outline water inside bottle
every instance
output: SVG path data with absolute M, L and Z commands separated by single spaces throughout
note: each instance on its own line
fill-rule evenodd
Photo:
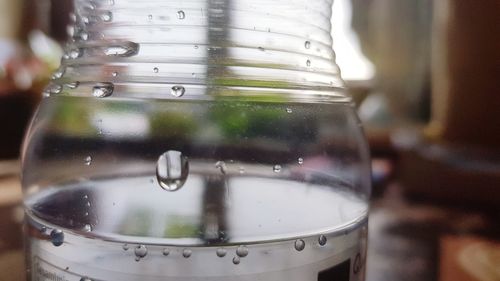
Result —
M 346 275 L 338 280 L 361 280 L 366 239 L 367 201 L 356 189 L 348 166 L 328 156 L 335 146 L 324 142 L 344 139 L 347 133 L 332 130 L 331 120 L 348 124 L 351 107 L 344 104 L 321 104 L 232 101 L 228 103 L 213 101 L 182 101 L 100 100 L 71 97 L 51 97 L 43 104 L 40 111 L 49 129 L 39 142 L 40 153 L 47 156 L 38 168 L 40 172 L 49 173 L 55 178 L 50 185 L 26 198 L 28 241 L 31 259 L 32 280 L 157 280 L 188 281 L 214 280 L 317 281 L 319 274 L 335 265 L 347 264 Z M 90 124 L 83 135 L 59 134 L 58 130 L 82 111 L 72 109 L 64 119 L 54 107 L 78 107 L 88 114 Z M 112 124 L 122 124 L 128 114 L 139 115 L 154 121 L 157 114 L 164 123 L 130 124 L 128 130 L 113 130 Z M 78 155 L 59 158 L 49 151 L 73 151 L 76 144 L 79 148 Z M 69 163 L 74 163 L 74 174 L 68 174 Z M 28 191 L 41 189 L 33 185 Z

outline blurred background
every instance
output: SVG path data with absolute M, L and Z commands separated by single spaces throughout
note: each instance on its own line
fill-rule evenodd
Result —
M 333 13 L 333 35 L 337 59 L 358 108 L 371 148 L 374 186 L 370 226 L 367 281 L 415 280 L 500 281 L 500 15 L 500 0 L 469 1 L 451 0 L 336 0 Z M 42 96 L 41 91 L 59 65 L 72 7 L 70 0 L 0 0 L 0 272 L 0 280 L 23 280 L 21 225 L 23 214 L 21 203 L 22 197 L 19 182 L 19 161 L 22 138 L 31 116 Z

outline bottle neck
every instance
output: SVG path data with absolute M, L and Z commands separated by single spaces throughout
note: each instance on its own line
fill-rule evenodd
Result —
M 321 96 L 348 99 L 341 90 L 343 86 L 332 48 L 331 27 L 331 0 L 181 0 L 177 1 L 155 0 L 140 1 L 132 0 L 75 0 L 75 22 L 72 32 L 72 40 L 68 45 L 60 75 L 56 74 L 54 83 L 67 84 L 63 92 L 71 92 L 72 85 L 93 88 L 96 83 L 103 85 L 113 85 L 113 92 L 128 93 L 133 96 L 165 97 L 165 93 L 176 87 L 183 87 L 182 96 L 250 94 L 255 95 L 270 93 L 304 96 L 308 94 Z M 73 93 L 86 92 L 82 90 Z

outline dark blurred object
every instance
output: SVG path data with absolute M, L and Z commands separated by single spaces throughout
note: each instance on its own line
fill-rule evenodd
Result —
M 473 205 L 488 208 L 500 209 L 500 82 L 500 33 L 494 29 L 500 25 L 500 1 L 495 0 L 475 1 L 461 1 L 443 0 L 435 2 L 435 10 L 433 50 L 433 118 L 425 137 L 418 138 L 403 145 L 400 167 L 402 181 L 408 193 L 418 197 L 467 206 Z
M 395 127 L 410 124 L 427 122 L 429 118 L 430 75 L 431 65 L 430 55 L 431 51 L 431 36 L 432 0 L 415 1 L 411 0 L 351 0 L 353 7 L 352 25 L 359 37 L 363 52 L 375 66 L 376 70 L 372 92 L 360 107 L 360 116 L 367 127 L 370 136 L 371 130 L 381 129 L 389 131 Z

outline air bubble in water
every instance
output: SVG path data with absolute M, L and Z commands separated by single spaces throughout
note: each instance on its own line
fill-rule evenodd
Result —
M 85 32 L 81 32 L 79 35 L 80 37 L 83 41 L 87 41 L 89 38 L 89 34 Z
M 122 247 L 122 248 L 124 251 L 128 251 L 129 249 L 129 245 L 128 244 L 124 244 Z
M 86 166 L 90 166 L 92 163 L 92 157 L 90 156 L 86 156 L 88 157 L 85 157 L 84 161 Z
M 299 165 L 303 165 L 304 161 L 304 159 L 302 158 L 298 158 L 298 163 Z
M 187 258 L 191 257 L 192 253 L 192 250 L 188 249 L 184 249 L 182 255 L 183 253 L 183 257 L 186 258 Z
M 182 97 L 185 93 L 186 90 L 185 89 L 183 86 L 173 86 L 171 89 L 171 94 L 176 97 Z
M 264 51 L 266 50 L 262 47 L 258 47 L 258 48 L 260 51 Z
M 153 20 L 153 15 L 149 14 L 151 15 L 148 15 L 148 20 L 151 21 Z
M 117 77 L 118 76 L 118 72 L 112 72 L 112 75 L 113 77 Z
M 280 173 L 282 169 L 281 165 L 276 165 L 273 167 L 273 171 L 276 173 Z
M 327 240 L 326 236 L 322 235 L 320 235 L 318 239 L 318 242 L 320 246 L 322 246 L 326 245 L 327 241 Z
M 164 256 L 168 256 L 170 254 L 170 250 L 166 248 L 164 249 L 163 249 L 162 253 Z
M 241 260 L 240 261 L 240 257 L 237 256 L 233 258 L 233 264 L 237 265 L 240 264 Z
M 226 250 L 222 248 L 218 248 L 216 251 L 216 255 L 221 258 L 226 256 L 227 252 Z
M 291 108 L 287 108 L 286 110 L 288 114 L 289 112 L 289 114 L 293 113 L 293 110 Z
M 304 46 L 306 49 L 310 49 L 311 45 L 311 42 L 310 41 L 306 41 L 304 45 Z
M 112 95 L 114 90 L 114 85 L 111 83 L 106 83 L 98 83 L 97 85 L 93 87 L 92 94 L 95 97 L 99 98 L 103 98 L 108 97 Z
M 87 277 L 83 277 L 79 280 L 82 281 L 93 281 L 93 280 Z
M 73 49 L 69 51 L 69 58 L 73 59 L 77 59 L 77 58 L 81 57 L 82 53 L 82 50 L 78 49 Z
M 222 174 L 226 174 L 227 172 L 227 166 L 225 162 L 223 161 L 218 161 L 217 163 L 216 161 L 215 167 L 220 170 Z
M 310 67 L 311 65 L 311 61 L 308 59 L 306 62 L 307 67 Z
M 108 11 L 109 12 L 106 12 L 101 15 L 101 19 L 105 22 L 111 22 L 112 20 L 112 13 Z
M 50 238 L 53 245 L 57 247 L 61 246 L 64 242 L 64 232 L 58 229 L 53 229 L 50 234 Z
M 189 174 L 189 165 L 188 158 L 178 151 L 172 151 L 168 151 L 160 156 L 157 162 L 156 173 L 157 179 L 160 185 L 164 190 L 171 191 L 176 191 L 180 189 L 185 183 Z
M 153 72 L 155 73 L 159 73 L 159 68 L 155 67 L 154 69 L 153 67 Z
M 249 251 L 247 247 L 243 245 L 241 246 L 239 246 L 236 251 L 237 256 L 242 257 L 246 257 L 249 253 Z
M 180 10 L 177 12 L 177 15 L 178 19 L 182 20 L 185 19 L 186 16 L 184 11 Z
M 295 241 L 295 245 L 294 245 L 296 250 L 299 251 L 301 251 L 305 249 L 305 244 L 304 240 L 299 239 Z
M 245 174 L 246 171 L 244 167 L 239 167 L 239 173 L 241 174 Z
M 148 253 L 147 247 L 144 245 L 137 245 L 139 246 L 135 247 L 134 252 L 135 256 L 140 259 L 145 257 Z

